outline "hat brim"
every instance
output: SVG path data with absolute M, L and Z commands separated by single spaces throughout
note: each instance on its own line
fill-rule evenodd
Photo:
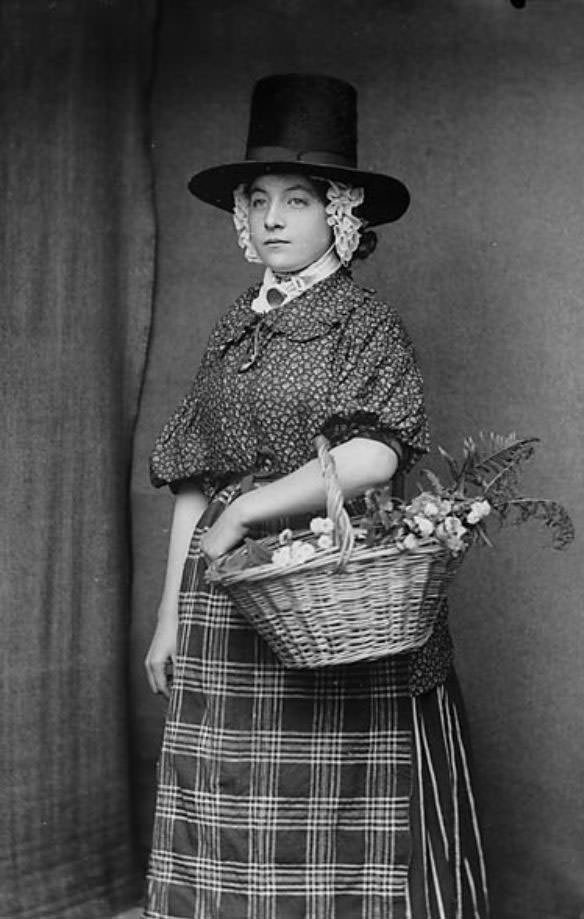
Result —
M 233 191 L 241 183 L 249 184 L 259 174 L 274 173 L 279 174 L 300 173 L 316 179 L 327 179 L 365 188 L 364 204 L 354 212 L 367 222 L 367 226 L 375 226 L 398 220 L 406 211 L 410 202 L 410 195 L 405 185 L 397 179 L 383 174 L 362 171 L 356 168 L 326 164 L 310 163 L 303 161 L 290 161 L 264 162 L 247 160 L 243 162 L 208 168 L 194 175 L 188 185 L 190 192 L 202 201 L 229 212 L 234 209 Z

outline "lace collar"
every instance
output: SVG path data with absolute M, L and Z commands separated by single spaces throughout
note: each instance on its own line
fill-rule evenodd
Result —
M 219 323 L 212 336 L 210 344 L 223 350 L 240 340 L 259 323 L 294 340 L 307 341 L 324 335 L 333 327 L 340 324 L 347 315 L 365 298 L 372 295 L 355 285 L 348 270 L 342 267 L 323 280 L 316 283 L 300 294 L 284 307 L 277 307 L 264 314 L 256 313 L 251 306 L 260 289 L 260 285 L 254 285 L 238 298 L 232 308 Z
M 253 300 L 251 306 L 253 311 L 262 314 L 270 313 L 272 309 L 287 305 L 292 300 L 299 296 L 311 287 L 335 273 L 340 268 L 341 263 L 335 252 L 333 244 L 318 260 L 300 271 L 287 275 L 277 276 L 270 267 L 266 268 L 261 286 L 257 295 Z

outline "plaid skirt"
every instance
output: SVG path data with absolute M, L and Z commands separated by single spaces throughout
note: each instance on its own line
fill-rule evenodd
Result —
M 158 771 L 158 793 L 144 919 L 486 919 L 488 911 L 484 862 L 469 769 L 462 712 L 455 678 L 420 697 L 409 695 L 407 654 L 371 662 L 302 671 L 286 670 L 221 590 L 206 584 L 198 546 L 202 528 L 215 521 L 235 492 L 228 488 L 210 504 L 193 535 L 181 587 L 178 652 Z

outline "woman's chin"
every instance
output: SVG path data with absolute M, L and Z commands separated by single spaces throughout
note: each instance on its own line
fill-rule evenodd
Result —
M 262 251 L 261 256 L 263 263 L 277 273 L 289 273 L 297 271 L 304 267 L 298 259 L 294 259 L 291 255 L 284 252 L 268 251 Z

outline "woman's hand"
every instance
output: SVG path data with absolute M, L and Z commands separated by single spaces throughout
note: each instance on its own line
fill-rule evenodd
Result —
M 203 533 L 200 543 L 201 552 L 208 561 L 213 561 L 223 555 L 241 542 L 248 533 L 249 527 L 243 520 L 238 503 L 238 498 L 233 503 L 229 505 L 213 525 Z
M 169 659 L 174 664 L 176 656 L 178 620 L 178 613 L 175 609 L 160 611 L 158 623 L 145 660 L 145 667 L 149 685 L 154 693 L 161 693 L 168 698 L 170 694 L 170 688 L 166 670 Z

